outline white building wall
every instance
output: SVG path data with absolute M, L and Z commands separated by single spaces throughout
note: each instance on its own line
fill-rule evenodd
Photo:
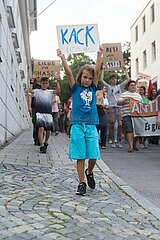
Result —
M 144 8 L 136 19 L 131 27 L 131 77 L 132 79 L 136 79 L 137 74 L 136 69 L 136 60 L 138 57 L 139 63 L 139 72 L 146 74 L 151 76 L 153 82 L 157 82 L 157 87 L 160 88 L 160 36 L 159 32 L 160 26 L 160 1 L 158 0 L 149 0 L 145 7 Z M 156 46 L 156 59 L 154 62 L 152 59 L 152 44 L 155 40 Z M 153 23 L 151 23 L 151 7 L 154 3 L 155 15 L 155 19 Z M 146 49 L 147 57 L 147 66 L 144 68 L 143 52 L 145 51 Z M 145 14 L 146 24 L 146 30 L 147 31 L 143 32 L 143 26 L 142 22 L 142 20 Z M 135 29 L 137 25 L 138 27 L 138 41 L 136 41 L 135 36 Z
M 19 0 L 6 0 L 4 1 L 0 0 L 0 64 L 0 81 L 1 85 L 0 90 L 0 144 L 2 144 L 19 134 L 23 130 L 29 128 L 31 120 L 28 111 L 28 104 L 27 102 L 28 98 L 26 89 L 28 88 L 29 79 L 31 78 L 32 70 L 31 63 L 30 50 L 29 48 L 27 53 L 25 45 L 29 40 L 29 34 L 24 36 L 23 31 L 23 24 L 21 20 L 19 4 Z M 10 23 L 8 19 L 9 16 L 7 12 L 7 7 L 10 6 L 12 10 L 14 22 L 14 26 L 10 27 L 9 25 Z M 19 45 L 16 49 L 13 43 L 12 33 L 16 33 Z M 17 60 L 16 51 L 20 53 L 21 57 L 21 61 L 19 63 Z M 25 15 L 24 18 L 28 21 L 29 16 Z M 21 73 L 23 70 L 24 76 L 22 77 Z M 23 0 L 23 2 L 28 2 L 28 0 Z M 25 90 L 24 85 L 26 88 Z

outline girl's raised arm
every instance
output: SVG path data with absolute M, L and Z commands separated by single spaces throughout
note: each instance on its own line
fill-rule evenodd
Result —
M 72 88 L 75 82 L 72 72 L 69 66 L 68 65 L 67 61 L 64 55 L 59 48 L 58 50 L 57 48 L 57 56 L 59 56 L 61 58 L 62 62 L 62 66 L 63 66 L 68 79 L 69 84 L 71 88 Z
M 94 73 L 94 78 L 93 82 L 97 87 L 98 83 L 98 78 L 100 70 L 100 68 L 102 60 L 102 56 L 104 49 L 101 45 L 99 48 L 99 51 L 97 53 L 97 57 Z

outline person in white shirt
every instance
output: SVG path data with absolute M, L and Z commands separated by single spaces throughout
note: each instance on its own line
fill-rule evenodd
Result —
M 137 138 L 134 138 L 133 131 L 132 121 L 131 120 L 130 105 L 129 101 L 131 97 L 132 98 L 140 102 L 142 102 L 142 98 L 140 94 L 136 92 L 136 82 L 132 80 L 128 82 L 128 91 L 122 93 L 121 97 L 117 100 L 117 104 L 120 105 L 122 105 L 122 111 L 123 125 L 128 143 L 128 152 L 132 152 L 135 150 L 137 151 L 138 149 L 136 145 Z
M 104 65 L 102 71 L 101 76 L 101 80 L 106 88 L 108 100 L 109 102 L 109 112 L 110 130 L 110 135 L 112 142 L 112 143 L 111 147 L 115 148 L 116 146 L 115 144 L 114 127 L 116 120 L 118 124 L 117 139 L 117 147 L 120 147 L 121 149 L 122 145 L 120 143 L 121 136 L 122 130 L 122 123 L 121 108 L 122 107 L 117 105 L 117 101 L 121 94 L 124 90 L 124 88 L 128 83 L 130 79 L 126 69 L 124 68 L 126 76 L 125 77 L 126 79 L 121 83 L 117 85 L 117 79 L 118 81 L 117 75 L 116 73 L 112 73 L 109 77 L 109 80 L 110 84 L 108 84 L 103 80 L 105 68 L 106 68 Z
M 54 126 L 54 130 L 56 136 L 57 134 L 58 136 L 59 132 L 58 119 L 59 115 L 60 103 L 60 99 L 58 95 L 54 95 L 53 97 L 52 104 L 52 114 Z

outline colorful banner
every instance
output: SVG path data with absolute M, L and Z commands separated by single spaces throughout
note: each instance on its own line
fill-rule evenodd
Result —
M 121 43 L 105 43 L 107 44 L 102 44 L 104 49 L 103 60 L 103 65 L 107 66 L 106 67 L 106 71 L 123 70 L 124 66 L 124 63 L 122 50 Z
M 148 105 L 145 105 L 132 99 L 130 99 L 130 109 L 133 127 L 134 132 L 134 136 L 160 136 L 160 127 L 158 127 L 156 123 L 156 119 L 158 112 L 159 110 L 160 112 L 160 98 L 154 101 L 150 101 Z
M 60 74 L 60 61 L 58 60 L 34 60 L 34 65 L 32 78 L 43 77 L 55 77 Z
M 99 48 L 100 42 L 99 37 L 98 28 L 97 24 L 89 24 L 87 25 L 71 25 L 61 26 L 57 26 L 57 32 L 59 47 L 64 54 L 75 53 L 95 52 L 97 52 Z

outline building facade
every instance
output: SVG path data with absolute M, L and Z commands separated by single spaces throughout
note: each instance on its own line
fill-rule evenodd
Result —
M 146 4 L 143 9 L 135 20 L 131 27 L 131 75 L 132 79 L 136 79 L 138 73 L 143 73 L 147 75 L 151 76 L 152 82 L 158 87 L 156 88 L 160 88 L 160 36 L 159 32 L 160 24 L 160 14 L 159 16 L 160 8 L 160 1 L 158 0 L 149 0 Z
M 30 127 L 30 116 L 28 112 L 28 87 L 30 79 L 32 76 L 32 69 L 29 37 L 31 32 L 37 29 L 36 13 L 37 7 L 37 0 L 0 0 L 0 81 L 1 85 L 0 90 L 0 145 L 8 141 L 16 136 L 26 129 Z

